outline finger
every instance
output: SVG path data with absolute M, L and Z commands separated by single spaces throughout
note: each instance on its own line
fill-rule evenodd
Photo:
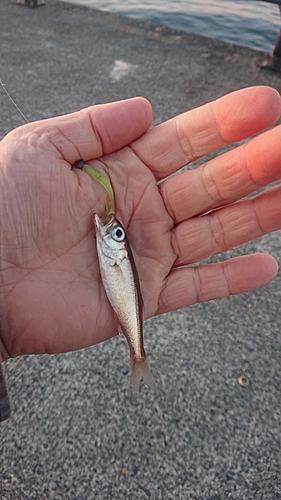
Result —
M 229 143 L 238 141 L 265 129 L 279 118 L 281 110 L 281 99 L 277 91 L 268 87 L 253 87 L 234 92 L 206 105 L 182 114 L 156 127 L 143 137 L 136 141 L 131 146 L 140 159 L 151 169 L 158 180 L 162 179 L 194 160 Z
M 255 254 L 252 255 L 234 258 L 222 263 L 217 263 L 195 267 L 183 268 L 172 271 L 167 280 L 166 285 L 162 291 L 159 302 L 159 308 L 156 314 L 161 314 L 190 305 L 197 303 L 225 297 L 232 295 L 244 293 L 264 285 L 273 279 L 277 275 L 278 267 L 276 260 L 272 256 L 265 254 Z
M 281 142 L 281 125 L 256 137 L 246 144 L 213 159 L 196 169 L 184 172 L 168 179 L 159 186 L 168 212 L 173 218 L 176 223 L 220 206 L 232 203 L 264 186 L 281 178 L 281 165 L 279 148 L 275 146 Z
M 145 133 L 151 125 L 152 115 L 151 105 L 146 99 L 139 97 L 131 99 L 102 105 L 93 106 L 71 114 L 34 123 L 21 127 L 20 132 L 30 137 L 30 133 L 33 132 L 40 138 L 40 144 L 44 146 L 50 143 L 56 148 L 62 158 L 72 165 L 78 158 L 87 161 L 115 151 L 130 143 Z
M 175 267 L 184 265 L 200 261 L 211 256 L 228 250 L 281 228 L 281 213 L 280 208 L 281 186 L 277 186 L 253 198 L 244 201 L 212 212 L 200 217 L 192 218 L 176 226 L 173 233 L 174 248 L 177 249 L 178 258 L 175 262 Z

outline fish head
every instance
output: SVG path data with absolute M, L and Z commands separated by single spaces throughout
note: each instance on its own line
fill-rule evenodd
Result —
M 126 233 L 122 225 L 116 218 L 114 214 L 108 215 L 105 219 L 101 219 L 98 214 L 94 214 L 94 219 L 97 239 L 103 242 L 103 246 L 110 250 L 115 251 L 124 250 L 126 247 Z

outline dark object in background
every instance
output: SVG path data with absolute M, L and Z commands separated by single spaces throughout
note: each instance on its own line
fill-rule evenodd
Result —
M 30 7 L 36 7 L 45 5 L 45 1 L 43 0 L 17 0 L 17 2 L 15 3 L 23 5 Z
M 281 70 L 281 29 L 277 37 L 275 48 L 273 54 L 269 56 L 267 61 L 262 67 L 266 69 L 271 69 L 271 70 L 280 72 Z
M 0 423 L 5 420 L 9 418 L 11 415 L 11 408 L 9 398 L 2 368 L 1 359 L 0 362 Z
M 260 67 L 263 69 L 268 69 L 279 72 L 281 71 L 281 28 L 280 30 L 277 37 L 277 38 L 273 54 L 268 56 L 268 58 L 266 62 Z M 279 6 L 280 14 L 281 16 L 281 0 L 260 0 L 269 3 L 277 4 Z

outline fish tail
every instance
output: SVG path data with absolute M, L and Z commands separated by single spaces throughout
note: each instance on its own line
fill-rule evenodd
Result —
M 136 358 L 132 356 L 131 359 L 131 377 L 132 389 L 134 393 L 138 393 L 140 385 L 141 379 L 153 390 L 155 386 L 154 379 L 151 373 L 147 362 L 145 358 Z

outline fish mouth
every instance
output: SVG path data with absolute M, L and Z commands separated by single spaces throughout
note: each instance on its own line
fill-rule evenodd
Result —
M 113 221 L 114 221 L 114 215 L 112 214 L 110 214 L 105 218 L 104 219 L 99 217 L 99 215 L 95 213 L 94 216 L 94 220 L 96 228 L 99 232 L 106 232 L 107 229 L 111 226 Z

